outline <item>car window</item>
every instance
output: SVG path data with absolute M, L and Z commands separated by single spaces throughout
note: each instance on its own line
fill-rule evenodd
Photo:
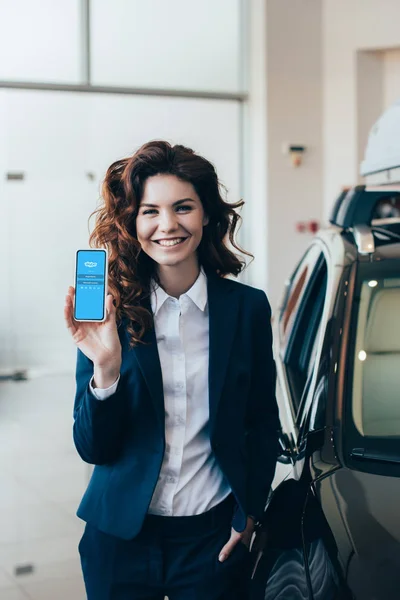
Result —
M 282 330 L 283 334 L 286 334 L 287 327 L 293 312 L 297 306 L 298 302 L 307 280 L 307 276 L 309 269 L 309 267 L 306 263 L 299 271 L 288 299 L 287 305 L 282 315 Z
M 400 277 L 391 277 L 366 279 L 361 282 L 361 286 L 354 353 L 354 363 L 352 389 L 352 410 L 353 420 L 359 433 L 364 436 L 377 437 L 387 437 L 400 436 Z
M 317 262 L 321 255 L 321 251 L 320 247 L 314 244 L 307 251 L 296 268 L 291 278 L 279 317 L 280 350 L 283 355 L 286 350 L 287 343 L 290 337 L 293 326 L 306 288 Z
M 321 331 L 320 325 L 325 301 L 327 281 L 327 266 L 324 255 L 320 253 L 317 263 L 309 277 L 299 304 L 288 341 L 284 360 L 294 412 L 297 416 L 306 385 L 313 371 L 319 338 Z
M 307 374 L 307 379 L 312 376 L 314 369 L 317 352 L 319 339 L 320 338 L 321 328 L 321 321 L 320 321 L 318 326 L 318 330 L 315 336 L 310 353 L 310 356 L 308 361 Z M 322 313 L 323 307 L 320 306 L 321 312 L 321 316 L 322 318 Z

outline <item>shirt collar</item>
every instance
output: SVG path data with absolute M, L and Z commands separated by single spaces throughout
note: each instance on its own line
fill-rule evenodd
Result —
M 189 297 L 196 306 L 204 313 L 207 303 L 207 278 L 203 269 L 201 269 L 198 277 L 190 289 L 184 294 L 180 296 L 180 300 L 185 295 Z M 151 306 L 154 317 L 156 316 L 164 303 L 170 296 L 158 284 L 154 284 L 152 288 L 151 297 Z
M 207 304 L 207 278 L 203 269 L 201 269 L 198 277 L 193 285 L 184 295 L 187 295 L 200 310 L 201 310 L 203 313 Z

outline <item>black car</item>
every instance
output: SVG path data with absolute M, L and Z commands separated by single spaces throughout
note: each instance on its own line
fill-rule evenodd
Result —
M 331 600 L 335 599 L 388 600 L 400 598 L 400 188 L 399 184 L 396 189 L 358 186 L 342 194 L 333 209 L 330 227 L 316 235 L 287 284 L 282 303 L 274 317 L 274 339 L 277 370 L 277 393 L 281 424 L 281 454 L 271 496 L 262 525 L 255 538 L 252 555 L 256 558 L 251 584 L 251 600 Z

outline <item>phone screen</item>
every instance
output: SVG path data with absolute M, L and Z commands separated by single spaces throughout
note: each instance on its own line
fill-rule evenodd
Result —
M 78 250 L 76 254 L 75 302 L 74 311 L 74 317 L 76 320 L 103 321 L 105 314 L 105 293 L 107 265 L 107 255 L 105 250 Z

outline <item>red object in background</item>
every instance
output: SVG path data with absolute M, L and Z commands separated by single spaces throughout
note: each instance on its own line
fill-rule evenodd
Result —
M 314 234 L 320 229 L 320 225 L 318 221 L 314 220 L 309 220 L 311 221 L 303 222 L 297 222 L 295 225 L 296 230 L 298 233 L 302 233 L 309 232 L 313 234 Z
M 314 234 L 320 229 L 319 222 L 315 220 L 312 220 L 308 222 L 308 230 L 311 231 L 309 232 Z
M 296 225 L 296 231 L 300 233 L 304 233 L 306 230 L 306 223 L 302 222 L 297 222 Z

